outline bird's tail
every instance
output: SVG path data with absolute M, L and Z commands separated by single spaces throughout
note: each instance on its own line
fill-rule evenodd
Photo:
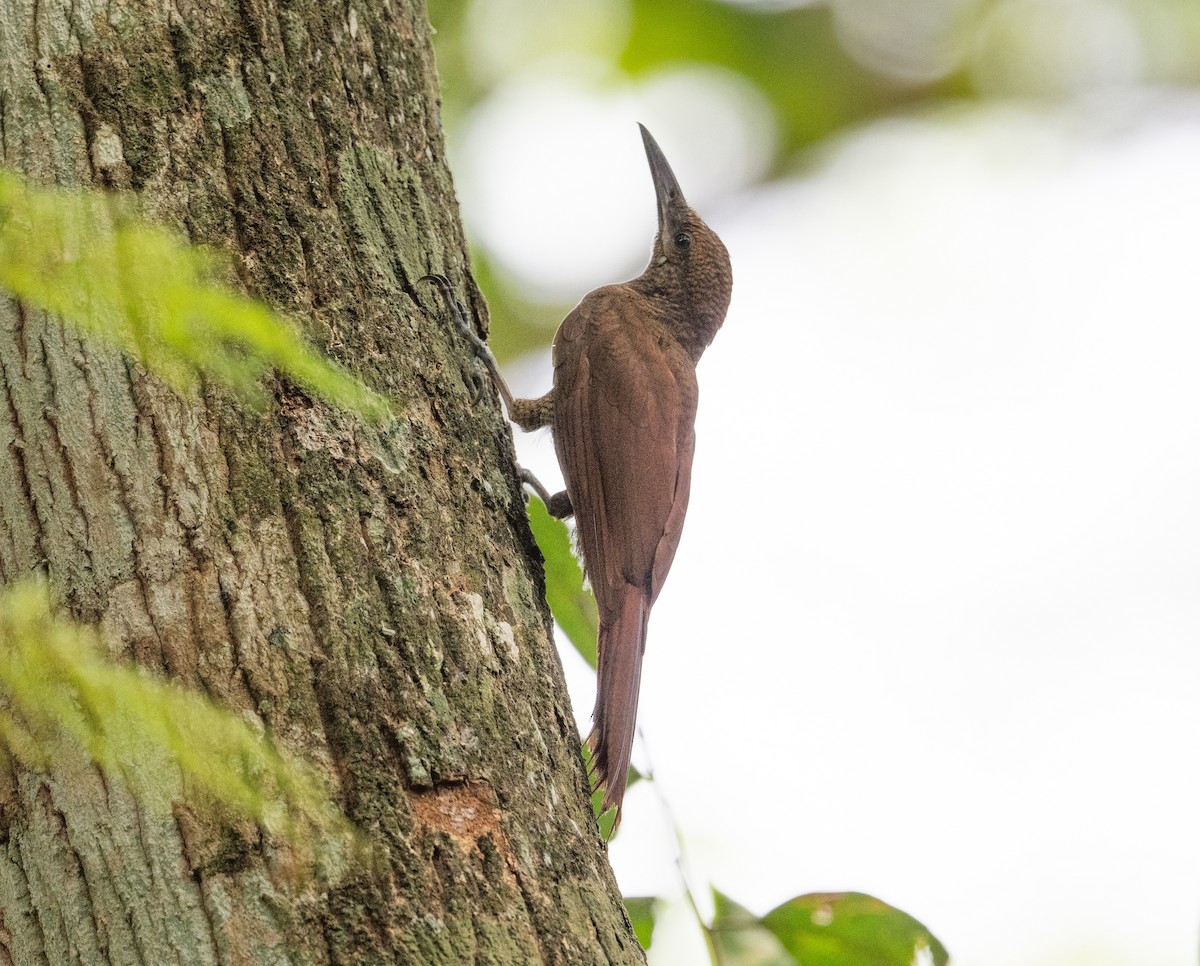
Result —
M 641 588 L 630 585 L 624 588 L 618 617 L 613 624 L 600 627 L 598 646 L 598 678 L 596 702 L 593 713 L 593 730 L 587 739 L 592 754 L 594 787 L 604 787 L 603 810 L 620 807 L 626 786 L 636 721 L 642 663 L 650 606 Z

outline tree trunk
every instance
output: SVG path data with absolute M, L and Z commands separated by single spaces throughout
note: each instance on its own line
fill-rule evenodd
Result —
M 367 835 L 380 861 L 311 879 L 296 875 L 286 849 L 259 830 L 184 795 L 183 780 L 168 767 L 161 780 L 176 790 L 173 816 L 150 812 L 84 762 L 60 762 L 47 774 L 19 768 L 0 778 L 0 963 L 461 963 L 641 963 L 589 810 L 578 739 L 551 636 L 538 563 L 512 464 L 511 436 L 489 391 L 475 402 L 475 368 L 422 274 L 441 271 L 484 312 L 470 277 L 444 152 L 428 25 L 416 0 L 268 0 L 93 3 L 88 0 L 0 0 L 0 146 L 4 162 L 40 182 L 136 190 L 148 209 L 200 241 L 230 250 L 244 288 L 306 322 L 308 338 L 391 398 L 400 417 L 394 427 L 367 429 L 281 381 L 267 412 L 249 413 L 214 388 L 182 401 L 128 360 L 6 300 L 0 306 L 0 581 L 46 569 L 61 601 L 76 618 L 102 625 L 113 649 L 263 723 L 282 746 L 321 765 L 348 817 Z

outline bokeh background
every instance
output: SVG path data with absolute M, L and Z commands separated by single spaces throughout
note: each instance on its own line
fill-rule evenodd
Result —
M 453 164 L 477 273 L 492 305 L 492 342 L 519 393 L 540 394 L 550 386 L 549 343 L 558 322 L 584 291 L 640 272 L 655 228 L 653 194 L 635 121 L 655 132 L 692 203 L 728 243 L 736 277 L 728 323 L 700 365 L 701 406 L 691 508 L 679 556 L 651 621 L 635 761 L 657 778 L 632 787 L 611 856 L 624 892 L 666 899 L 649 958 L 655 966 L 704 962 L 707 955 L 685 902 L 668 805 L 682 842 L 683 868 L 702 903 L 710 883 L 759 913 L 800 892 L 849 889 L 870 892 L 923 920 L 963 966 L 1177 966 L 1196 963 L 1200 910 L 1200 1 L 1189 0 L 885 0 L 747 3 L 694 0 L 431 0 Z M 546 432 L 519 439 L 520 458 L 553 487 L 562 479 Z M 576 711 L 586 728 L 595 681 L 569 644 L 562 649 Z

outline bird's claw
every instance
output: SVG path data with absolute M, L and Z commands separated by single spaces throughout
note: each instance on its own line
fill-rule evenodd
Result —
M 511 396 L 500 374 L 495 358 L 486 342 L 479 336 L 467 319 L 465 310 L 456 298 L 449 280 L 441 274 L 428 274 L 419 279 L 434 284 L 440 291 L 451 312 L 455 325 L 488 370 L 494 385 L 501 395 L 507 407 L 511 407 Z M 523 482 L 531 487 L 548 507 L 554 505 L 553 498 L 532 472 L 518 466 L 518 472 Z M 483 382 L 476 374 L 472 374 L 473 392 L 472 405 L 478 405 L 484 394 Z
M 523 484 L 529 487 L 547 507 L 551 504 L 552 498 L 549 492 L 532 471 L 518 465 L 518 474 Z
M 450 282 L 445 276 L 438 274 L 428 274 L 419 279 L 434 284 L 440 291 L 444 300 L 450 309 L 453 322 L 461 334 L 468 342 L 477 355 L 491 367 L 494 362 L 494 358 L 488 345 L 478 334 L 468 319 L 463 305 L 457 300 Z
M 439 289 L 450 310 L 456 326 L 487 370 L 493 385 L 503 400 L 506 411 L 512 412 L 513 398 L 500 373 L 498 364 L 486 341 L 479 336 L 469 321 L 464 308 L 455 297 L 449 281 L 446 277 L 436 274 L 430 274 L 422 277 L 421 281 L 429 281 Z M 475 395 L 474 402 L 478 402 L 482 395 L 481 387 Z

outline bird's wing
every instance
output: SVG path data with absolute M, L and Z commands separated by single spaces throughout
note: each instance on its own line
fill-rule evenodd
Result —
M 670 567 L 678 544 L 689 497 L 697 394 L 694 367 L 673 342 L 661 343 L 644 318 L 646 307 L 640 296 L 620 286 L 611 286 L 591 294 L 563 321 L 555 347 L 555 444 L 575 512 L 579 542 L 604 623 L 617 620 L 627 585 L 641 588 L 648 605 L 654 602 Z

